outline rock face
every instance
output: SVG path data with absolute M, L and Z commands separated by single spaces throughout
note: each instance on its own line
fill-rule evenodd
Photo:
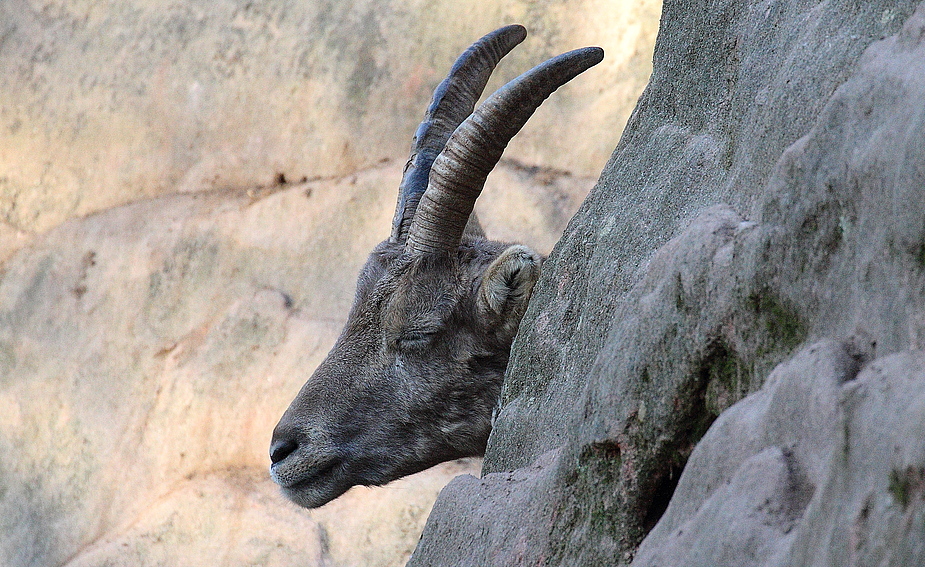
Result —
M 382 158 L 405 159 L 410 139 L 434 88 L 461 50 L 483 34 L 502 25 L 519 22 L 527 26 L 532 37 L 500 65 L 490 90 L 547 58 L 583 45 L 601 45 L 608 53 L 606 62 L 547 102 L 508 150 L 508 156 L 526 164 L 569 170 L 578 175 L 598 175 L 651 71 L 651 52 L 658 21 L 659 0 L 584 0 L 568 3 L 482 0 L 414 2 L 371 0 L 286 0 L 267 4 L 245 0 L 168 2 L 149 0 L 3 0 L 0 9 L 0 173 L 0 238 L 7 229 L 40 234 L 68 219 L 139 199 L 181 191 L 248 188 L 270 184 L 281 174 L 291 181 L 344 175 L 376 165 Z
M 354 183 L 284 187 L 267 193 L 223 192 L 188 194 L 149 200 L 61 225 L 6 262 L 0 283 L 0 446 L 7 457 L 1 461 L 0 552 L 4 565 L 101 565 L 210 564 L 218 552 L 232 564 L 256 560 L 273 565 L 322 554 L 321 536 L 331 524 L 302 513 L 279 496 L 265 473 L 268 435 L 290 398 L 336 337 L 339 318 L 351 300 L 350 279 L 365 246 L 375 240 L 374 231 L 353 232 L 370 224 L 388 227 L 392 200 L 360 178 Z M 419 515 L 427 512 L 426 490 L 413 491 Z M 432 477 L 430 490 L 437 491 L 440 480 Z M 368 206 L 351 207 L 362 198 Z
M 460 476 L 443 490 L 409 565 L 913 565 L 925 563 L 921 526 L 925 508 L 922 443 L 925 330 L 925 164 L 925 2 L 723 2 L 682 0 L 665 3 L 652 78 L 596 188 L 573 219 L 546 265 L 515 345 L 502 401 L 480 479 Z
M 268 478 L 268 445 L 274 424 L 337 337 L 353 299 L 353 282 L 369 250 L 388 234 L 403 163 L 396 161 L 344 178 L 250 190 L 175 194 L 118 207 L 89 217 L 66 222 L 19 251 L 0 270 L 0 454 L 0 549 L 3 566 L 276 565 L 402 565 L 411 554 L 437 492 L 456 474 L 477 471 L 478 461 L 451 462 L 379 489 L 356 488 L 325 508 L 307 512 L 286 501 Z M 504 165 L 477 206 L 488 233 L 534 235 L 539 248 L 550 247 L 594 180 Z
M 925 519 L 925 457 L 921 443 L 925 413 L 925 351 L 906 351 L 866 362 L 853 347 L 825 340 L 805 349 L 771 373 L 764 388 L 723 413 L 693 452 L 665 515 L 641 545 L 632 565 L 647 566 L 678 565 L 809 565 L 921 565 L 925 558 L 920 527 Z

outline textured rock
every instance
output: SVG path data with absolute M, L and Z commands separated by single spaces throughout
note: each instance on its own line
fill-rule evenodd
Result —
M 0 264 L 9 258 L 17 250 L 31 241 L 34 235 L 30 234 L 25 231 L 19 230 L 8 224 L 0 222 Z
M 857 373 L 862 361 L 854 347 L 828 341 L 815 344 L 773 372 L 762 390 L 746 398 L 721 415 L 693 453 L 664 517 L 643 543 L 632 565 L 641 566 L 688 565 L 922 565 L 925 559 L 920 527 L 925 516 L 925 458 L 921 443 L 925 421 L 925 356 L 920 350 L 884 356 Z
M 767 186 L 781 156 L 813 128 L 835 89 L 848 79 L 865 48 L 876 38 L 896 32 L 911 13 L 917 2 L 866 2 L 849 12 L 844 2 L 828 1 L 811 7 L 804 2 L 749 3 L 676 1 L 666 4 L 653 75 L 627 131 L 593 193 L 588 197 L 547 265 L 519 341 L 526 346 L 514 350 L 500 432 L 518 422 L 525 425 L 509 436 L 525 449 L 508 452 L 499 447 L 489 459 L 488 470 L 508 469 L 527 463 L 555 445 L 565 431 L 565 412 L 538 412 L 536 408 L 550 398 L 575 398 L 615 319 L 613 314 L 653 252 L 678 233 L 706 206 L 726 202 L 753 221 L 778 189 Z M 799 209 L 778 211 L 786 222 L 812 223 L 811 199 L 805 203 L 792 195 L 788 205 Z M 686 60 L 678 54 L 697 52 L 700 59 Z M 892 109 L 896 116 L 905 121 L 905 109 Z M 540 413 L 545 416 L 529 426 L 530 417 Z M 818 155 L 822 168 L 831 154 Z M 825 191 L 824 180 L 815 180 L 821 193 Z M 832 128 L 838 128 L 840 117 L 832 116 Z M 708 34 L 689 31 L 702 28 L 714 30 Z M 767 373 L 779 358 L 761 368 Z M 917 78 L 905 73 L 907 83 Z M 914 96 L 904 101 L 914 106 Z
M 454 475 L 473 470 L 473 462 L 447 463 L 425 473 L 401 480 L 382 489 L 354 489 L 331 506 L 307 513 L 281 498 L 277 487 L 262 474 L 257 476 L 239 471 L 225 471 L 179 483 L 175 490 L 158 498 L 124 530 L 107 534 L 84 549 L 66 565 L 73 567 L 160 565 L 350 565 L 383 567 L 403 564 L 412 551 L 433 498 L 446 481 Z
M 595 380 L 569 410 L 573 418 L 572 435 L 584 435 L 593 426 L 598 437 L 580 445 L 574 442 L 552 449 L 529 465 L 510 472 L 486 473 L 480 480 L 457 478 L 443 490 L 410 565 L 513 565 L 595 563 L 582 554 L 613 559 L 641 532 L 639 507 L 645 507 L 662 484 L 679 472 L 694 443 L 705 430 L 718 401 L 706 398 L 708 390 L 722 392 L 727 354 L 716 347 L 720 326 L 735 304 L 729 292 L 733 238 L 754 229 L 725 207 L 712 209 L 652 258 L 646 277 L 634 289 L 615 317 L 619 327 L 613 330 L 608 341 L 614 346 L 607 361 L 600 361 Z M 593 509 L 593 524 L 581 526 L 581 513 Z M 563 544 L 580 557 L 561 558 Z M 690 312 L 704 315 L 699 319 L 684 316 Z
M 702 564 L 710 560 L 715 565 L 778 565 L 792 545 L 808 506 L 817 506 L 824 493 L 820 489 L 832 474 L 836 452 L 846 445 L 840 430 L 844 418 L 840 405 L 842 385 L 854 379 L 862 362 L 849 347 L 829 341 L 816 344 L 774 370 L 762 390 L 745 398 L 720 416 L 694 451 L 677 486 L 675 496 L 662 519 L 642 544 L 633 564 L 640 566 Z
M 273 425 L 337 337 L 353 298 L 353 281 L 368 251 L 388 233 L 403 162 L 395 161 L 339 179 L 250 190 L 176 194 L 142 201 L 64 223 L 17 252 L 0 269 L 0 453 L 16 457 L 0 459 L 0 563 L 6 566 L 87 565 L 291 565 L 401 565 L 410 554 L 438 490 L 457 473 L 475 472 L 478 462 L 449 463 L 380 489 L 355 489 L 325 508 L 308 513 L 287 502 L 269 481 L 267 451 Z M 497 228 L 537 237 L 539 247 L 550 247 L 594 180 L 503 164 L 478 209 L 489 235 Z
M 491 90 L 550 56 L 585 45 L 602 45 L 608 60 L 548 101 L 509 149 L 508 155 L 530 165 L 540 164 L 596 177 L 619 137 L 619 133 L 649 75 L 660 2 L 656 0 L 583 1 L 579 2 L 479 1 L 385 2 L 381 0 L 252 2 L 247 0 L 160 2 L 149 0 L 86 2 L 82 0 L 6 0 L 0 4 L 0 202 L 0 220 L 22 231 L 41 233 L 69 218 L 143 198 L 179 191 L 252 187 L 271 184 L 281 172 L 290 181 L 343 175 L 377 164 L 382 158 L 405 159 L 412 134 L 435 87 L 460 51 L 479 36 L 506 23 L 526 24 L 532 37 L 500 65 Z
M 887 382 L 910 380 L 921 388 L 920 356 L 900 353 L 925 348 L 925 191 L 925 116 L 920 110 L 925 91 L 925 4 L 914 2 L 665 2 L 652 79 L 599 183 L 570 224 L 546 265 L 518 337 L 480 481 L 457 479 L 442 492 L 410 565 L 476 565 L 489 556 L 497 564 L 591 565 L 629 564 L 646 534 L 662 538 L 644 546 L 640 564 L 680 565 L 749 564 L 915 564 L 922 544 L 919 523 L 917 456 L 886 467 L 879 457 L 823 467 L 826 447 L 890 445 L 873 414 L 888 413 L 893 427 L 917 431 L 920 415 L 888 395 L 857 415 L 842 411 L 857 423 L 842 443 L 840 426 L 813 458 L 814 502 L 805 509 L 806 489 L 773 485 L 789 478 L 787 444 L 804 426 L 797 399 L 785 407 L 782 441 L 764 441 L 729 455 L 730 462 L 701 463 L 683 488 L 674 485 L 694 446 L 718 414 L 762 386 L 770 371 L 804 345 L 825 339 L 848 344 L 865 362 L 863 376 L 884 364 L 892 368 Z M 716 542 L 656 526 L 673 493 L 677 502 L 702 502 L 704 507 L 664 517 L 667 527 L 683 519 L 702 535 L 726 525 Z M 770 526 L 747 514 L 762 500 L 787 494 L 795 508 L 773 511 Z M 867 524 L 855 487 L 872 480 L 873 506 L 886 524 Z M 896 433 L 895 444 L 900 454 L 918 455 L 914 434 Z M 785 374 L 808 363 L 804 355 L 778 371 Z M 890 475 L 901 495 L 888 501 Z M 817 368 L 819 381 L 838 373 Z M 858 484 L 835 480 L 856 475 Z

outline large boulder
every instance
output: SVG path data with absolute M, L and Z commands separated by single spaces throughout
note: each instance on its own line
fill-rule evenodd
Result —
M 921 564 L 922 471 L 925 461 L 916 440 L 925 411 L 912 392 L 925 388 L 921 354 L 906 352 L 925 348 L 925 150 L 925 2 L 730 2 L 681 0 L 665 3 L 652 78 L 596 188 L 573 219 L 546 265 L 515 345 L 481 479 L 460 477 L 443 490 L 410 565 L 629 565 L 637 552 L 640 565 L 887 564 Z M 819 341 L 823 350 L 841 348 L 843 354 L 800 354 L 776 372 L 801 379 L 771 379 L 763 398 L 788 399 L 766 412 L 752 399 L 715 425 L 698 457 L 688 464 L 693 448 L 721 412 L 763 386 L 772 370 L 802 348 Z M 832 383 L 854 379 L 859 370 L 859 390 Z M 833 447 L 860 452 L 829 459 Z M 835 389 L 854 392 L 836 403 Z

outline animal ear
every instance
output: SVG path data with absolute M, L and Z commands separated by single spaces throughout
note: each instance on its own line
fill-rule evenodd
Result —
M 515 332 L 526 309 L 535 283 L 540 276 L 542 257 L 537 253 L 524 245 L 512 245 L 502 252 L 487 269 L 481 279 L 477 300 L 479 313 L 492 324 L 504 327 L 503 331 Z

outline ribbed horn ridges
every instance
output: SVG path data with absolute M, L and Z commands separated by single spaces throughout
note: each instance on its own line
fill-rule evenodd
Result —
M 410 157 L 405 169 L 399 191 L 390 240 L 399 243 L 406 238 L 418 204 L 427 187 L 431 166 L 453 132 L 465 118 L 471 114 L 475 105 L 498 62 L 526 37 L 526 29 L 519 25 L 510 25 L 498 29 L 486 35 L 472 45 L 457 59 L 448 75 L 435 90 L 430 104 L 414 136 Z
M 566 53 L 546 61 L 505 85 L 480 105 L 477 110 L 456 129 L 433 164 L 427 189 L 417 206 L 404 251 L 414 255 L 453 250 L 459 245 L 467 220 L 484 185 L 486 177 L 498 162 L 507 144 L 546 98 L 559 87 L 603 59 L 603 50 L 596 47 L 589 47 Z

